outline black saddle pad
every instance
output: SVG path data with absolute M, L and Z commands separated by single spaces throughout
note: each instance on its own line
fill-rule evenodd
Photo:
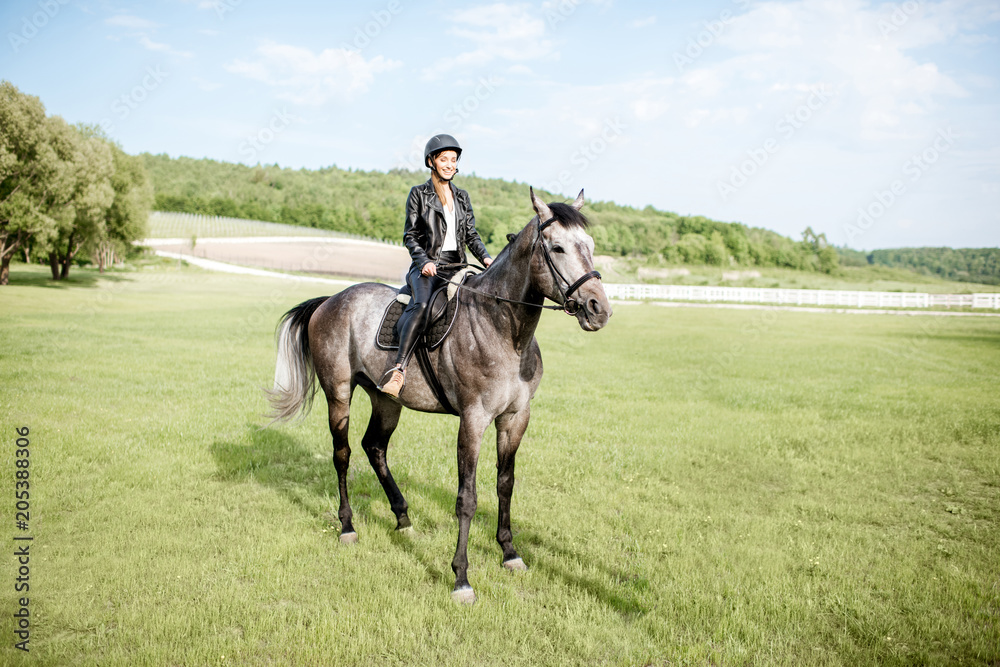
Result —
M 442 310 L 432 307 L 439 298 L 446 298 L 445 292 L 447 285 L 439 290 L 431 297 L 432 313 L 438 312 L 422 336 L 422 344 L 432 350 L 438 348 L 450 332 L 457 313 L 458 298 L 454 298 L 448 301 L 446 307 Z M 376 339 L 376 346 L 383 350 L 397 350 L 399 346 L 399 337 L 396 325 L 406 306 L 394 297 L 386 307 Z

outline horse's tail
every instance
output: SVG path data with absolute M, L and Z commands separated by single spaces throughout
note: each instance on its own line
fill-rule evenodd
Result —
M 277 335 L 277 357 L 273 390 L 265 390 L 272 409 L 266 416 L 272 420 L 269 425 L 279 421 L 287 421 L 301 411 L 303 416 L 309 412 L 316 391 L 315 386 L 316 374 L 309 347 L 308 332 L 308 324 L 312 314 L 330 297 L 319 297 L 304 302 L 289 310 L 280 320 Z

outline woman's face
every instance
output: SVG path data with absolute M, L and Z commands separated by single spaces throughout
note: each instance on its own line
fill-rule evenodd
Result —
M 446 150 L 441 152 L 432 158 L 432 163 L 435 169 L 441 178 L 445 180 L 450 180 L 457 172 L 457 168 L 458 156 L 456 151 L 450 150 Z

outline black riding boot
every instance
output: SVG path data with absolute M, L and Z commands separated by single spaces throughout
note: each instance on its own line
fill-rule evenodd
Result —
M 399 333 L 400 343 L 394 367 L 391 372 L 391 378 L 381 387 L 382 391 L 393 396 L 398 396 L 404 383 L 404 372 L 426 325 L 426 321 L 429 316 L 429 302 L 435 289 L 450 277 L 454 272 L 454 266 L 460 258 L 457 252 L 445 252 L 442 258 L 452 265 L 434 277 L 423 276 L 417 267 L 412 268 L 406 278 L 411 291 L 411 300 L 404 310 L 397 324 L 397 329 Z
M 416 300 L 417 295 L 424 296 L 425 289 L 414 289 L 411 284 L 412 295 L 411 301 L 404 310 L 397 324 L 400 342 L 394 366 L 386 375 L 390 375 L 389 380 L 380 386 L 380 390 L 389 395 L 397 397 L 402 389 L 405 379 L 405 369 L 422 334 L 427 306 L 426 302 Z
M 413 354 L 424 328 L 425 315 L 427 307 L 427 303 L 411 303 L 401 316 L 398 324 L 400 341 L 395 365 L 400 368 L 405 368 Z

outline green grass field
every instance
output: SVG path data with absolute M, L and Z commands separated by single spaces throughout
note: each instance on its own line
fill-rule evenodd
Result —
M 338 542 L 336 479 L 323 401 L 299 424 L 261 431 L 262 393 L 273 373 L 273 328 L 282 311 L 317 294 L 315 287 L 203 272 L 170 264 L 104 276 L 78 269 L 63 283 L 49 282 L 44 267 L 13 266 L 10 286 L 0 288 L 0 467 L 0 513 L 9 537 L 0 557 L 0 663 L 7 665 L 737 665 L 1000 664 L 1000 322 L 995 318 L 902 317 L 620 305 L 606 330 L 585 335 L 570 318 L 547 312 L 537 333 L 547 369 L 518 460 L 513 509 L 515 544 L 531 570 L 519 575 L 504 571 L 496 542 L 495 448 L 489 431 L 479 467 L 479 506 L 470 541 L 470 577 L 480 599 L 472 608 L 451 603 L 456 418 L 405 412 L 390 449 L 390 464 L 410 507 L 416 533 L 403 537 L 360 447 L 368 401 L 360 391 L 354 405 L 351 492 L 360 543 L 347 547 Z M 30 535 L 30 655 L 14 649 L 16 536 Z M 30 528 L 16 530 L 14 493 L 17 427 L 30 427 Z

